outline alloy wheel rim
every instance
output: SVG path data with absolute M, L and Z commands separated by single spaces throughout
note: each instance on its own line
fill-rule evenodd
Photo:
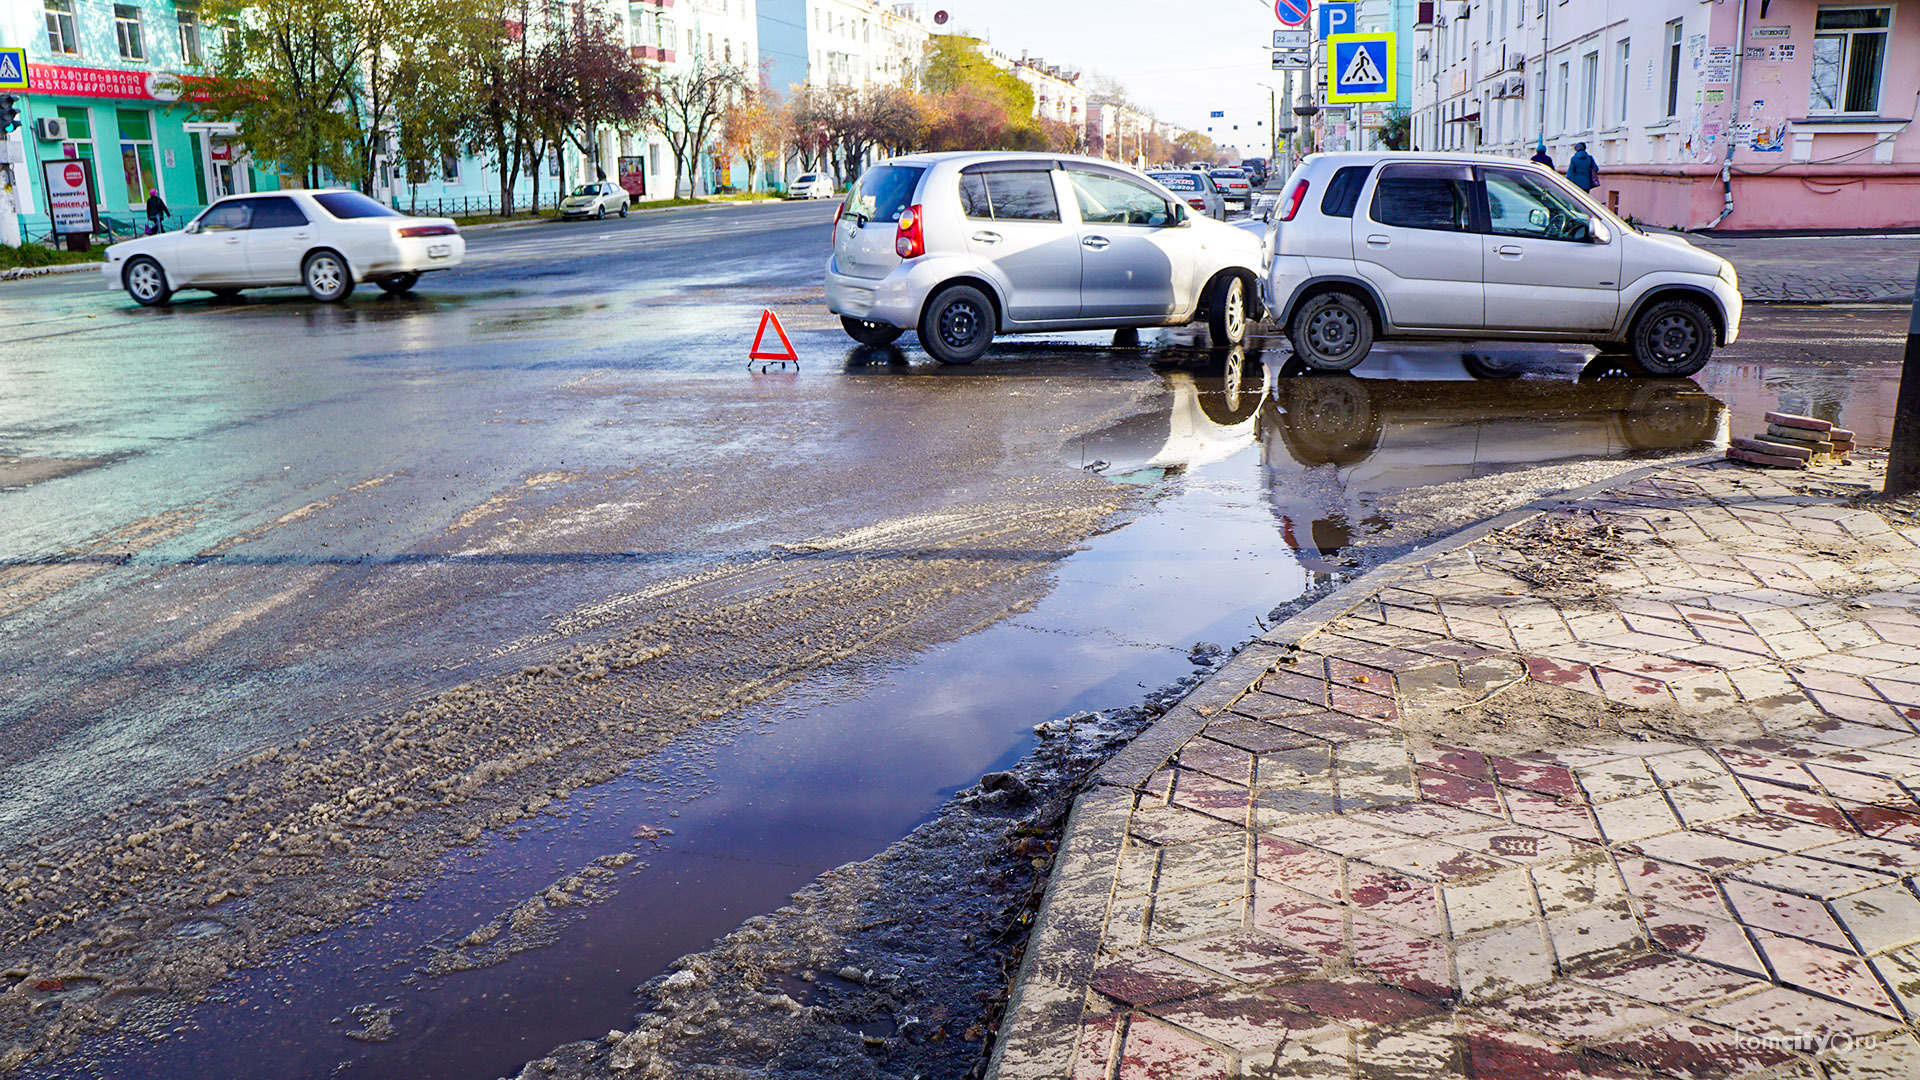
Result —
M 1243 337 L 1245 325 L 1244 285 L 1236 277 L 1230 285 L 1226 300 L 1225 323 L 1229 338 L 1236 341 Z
M 981 313 L 977 305 L 970 302 L 960 302 L 949 305 L 942 313 L 940 321 L 940 337 L 944 344 L 957 349 L 963 349 L 971 345 L 978 337 L 981 325 Z
M 157 295 L 159 286 L 159 274 L 157 268 L 147 263 L 142 263 L 130 269 L 129 280 L 135 295 L 140 298 L 150 298 Z
M 323 257 L 317 259 L 310 265 L 308 277 L 310 284 L 323 293 L 331 294 L 339 288 L 340 282 L 339 267 L 333 259 Z

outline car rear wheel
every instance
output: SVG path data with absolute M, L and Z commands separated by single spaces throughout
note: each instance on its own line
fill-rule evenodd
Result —
M 354 282 L 344 258 L 331 250 L 322 249 L 309 255 L 303 267 L 303 282 L 312 299 L 325 303 L 344 301 L 353 292 Z
M 841 320 L 843 328 L 848 335 L 860 344 L 873 347 L 880 347 L 892 343 L 904 333 L 902 329 L 888 324 L 842 316 Z
M 375 284 L 386 293 L 396 295 L 403 294 L 412 290 L 419 280 L 420 274 L 411 272 L 384 276 L 375 280 Z
M 1246 337 L 1248 318 L 1248 307 L 1245 281 L 1236 274 L 1225 274 L 1215 280 L 1209 291 L 1207 316 L 1210 341 L 1214 348 L 1227 348 L 1242 344 Z
M 1310 298 L 1297 308 L 1289 325 L 1288 334 L 1295 353 L 1308 368 L 1318 371 L 1345 372 L 1359 364 L 1370 350 L 1373 342 L 1373 326 L 1369 312 L 1358 298 L 1344 291 L 1330 291 Z
M 955 364 L 971 363 L 986 351 L 996 330 L 995 313 L 989 298 L 979 288 L 957 283 L 942 289 L 935 294 L 924 309 L 918 331 L 919 339 L 927 352 L 942 363 Z
M 241 290 L 236 288 L 217 288 L 210 291 L 216 300 L 223 302 L 230 302 L 235 300 L 241 295 Z
M 171 298 L 172 290 L 159 263 L 150 257 L 138 256 L 131 260 L 123 271 L 123 284 L 131 296 L 142 306 L 156 306 L 164 304 Z
M 1713 325 L 1706 312 L 1691 300 L 1673 299 L 1652 304 L 1638 317 L 1630 338 L 1634 359 L 1648 374 L 1667 377 L 1691 376 L 1705 366 L 1713 346 Z

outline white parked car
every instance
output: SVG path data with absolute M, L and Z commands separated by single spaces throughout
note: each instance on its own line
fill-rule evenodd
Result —
M 1261 313 L 1256 293 L 1262 270 L 1260 237 L 1201 216 L 1183 200 L 1138 172 L 1098 159 L 1051 154 L 963 152 L 904 156 L 874 166 L 851 188 L 836 218 L 825 286 L 827 305 L 854 339 L 870 345 L 887 344 L 911 328 L 928 354 L 945 363 L 967 363 L 981 356 L 997 333 L 1177 326 L 1204 319 L 1215 346 L 1238 344 Z
M 247 288 L 302 285 L 316 301 L 343 301 L 360 281 L 371 281 L 390 294 L 411 290 L 423 273 L 457 267 L 464 258 L 464 240 L 451 219 L 408 217 L 356 191 L 300 189 L 226 197 L 214 203 L 180 230 L 126 241 L 108 247 L 101 271 L 109 289 L 124 288 L 142 306 L 165 305 L 177 289 L 206 289 L 220 296 L 233 296 Z
M 833 198 L 837 193 L 832 178 L 824 174 L 808 173 L 798 177 L 789 185 L 786 196 L 790 199 L 806 199 Z
M 589 218 L 604 219 L 611 210 L 622 217 L 627 216 L 630 203 L 630 195 L 625 189 L 609 181 L 599 181 L 580 185 L 559 203 L 560 215 L 563 219 Z
M 1264 302 L 1285 328 L 1297 356 L 1312 369 L 1342 372 L 1361 362 L 1377 338 L 1492 339 L 1583 343 L 1630 356 L 1647 375 L 1687 376 L 1703 368 L 1715 346 L 1735 342 L 1743 306 L 1733 266 L 1677 237 L 1644 233 L 1615 216 L 1554 172 L 1531 163 L 1489 155 L 1372 152 L 1312 155 L 1302 162 L 1272 209 L 1266 246 L 1272 255 Z
M 1227 214 L 1224 197 L 1207 172 L 1180 170 L 1150 170 L 1147 175 L 1164 187 L 1181 197 L 1197 212 L 1218 221 L 1225 221 Z
M 1235 167 L 1213 169 L 1209 175 L 1213 181 L 1221 190 L 1224 198 L 1229 205 L 1236 203 L 1240 209 L 1245 210 L 1251 208 L 1252 190 L 1251 180 L 1245 170 Z

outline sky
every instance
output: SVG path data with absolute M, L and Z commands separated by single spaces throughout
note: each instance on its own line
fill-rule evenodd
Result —
M 946 27 L 988 39 L 996 49 L 1018 58 L 1024 51 L 1071 70 L 1105 74 L 1125 84 L 1134 102 L 1164 119 L 1211 135 L 1220 145 L 1240 145 L 1242 156 L 1267 156 L 1269 96 L 1259 82 L 1282 88 L 1282 73 L 1270 70 L 1271 31 L 1280 27 L 1270 0 L 985 0 L 922 0 L 929 14 L 944 9 L 950 17 Z M 1223 118 L 1210 118 L 1215 109 L 1228 114 Z

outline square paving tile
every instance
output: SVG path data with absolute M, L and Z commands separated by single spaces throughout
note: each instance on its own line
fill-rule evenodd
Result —
M 1604 1039 L 1624 1031 L 1671 1022 L 1675 1017 L 1672 1012 L 1646 1003 L 1612 995 L 1591 987 L 1562 982 L 1546 988 L 1512 996 L 1478 1007 L 1476 1012 L 1510 1026 L 1564 1040 Z
M 1149 1011 L 1164 1021 L 1248 1055 L 1257 1056 L 1281 1044 L 1339 1033 L 1344 1030 L 1330 1019 L 1301 1011 L 1276 998 L 1270 990 L 1230 989 L 1221 992 L 1152 1007 Z M 1166 1074 L 1184 1079 L 1185 1073 Z
M 1871 954 L 1920 943 L 1920 900 L 1916 900 L 1909 883 L 1902 882 L 1860 892 L 1833 901 L 1833 910 L 1862 951 Z
M 1887 884 L 1891 879 L 1886 875 L 1869 870 L 1827 862 L 1800 855 L 1788 854 L 1738 868 L 1728 872 L 1729 877 L 1817 899 L 1832 899 Z
M 1517 824 L 1591 843 L 1600 842 L 1601 835 L 1589 809 L 1572 799 L 1564 800 L 1520 790 L 1507 790 L 1504 795 L 1510 817 Z
M 1439 841 L 1422 841 L 1380 851 L 1361 853 L 1356 857 L 1374 865 L 1433 882 L 1445 882 L 1468 879 L 1513 866 L 1509 861 L 1490 857 Z
M 1793 1055 L 1743 1035 L 1693 1020 L 1683 1020 L 1636 1032 L 1617 1040 L 1596 1045 L 1594 1050 L 1653 1070 L 1662 1075 L 1689 1080 L 1727 1080 L 1748 1075 L 1792 1060 Z
M 1347 899 L 1355 906 L 1375 918 L 1397 923 L 1424 934 L 1438 935 L 1445 933 L 1445 924 L 1441 916 L 1441 903 L 1434 886 L 1430 883 L 1356 862 L 1349 865 L 1347 879 Z
M 1798 937 L 1837 949 L 1852 949 L 1847 936 L 1822 902 L 1728 878 L 1722 883 L 1727 897 L 1737 917 L 1745 924 L 1788 936 Z
M 1754 935 L 1778 982 L 1890 1017 L 1898 1017 L 1900 1013 L 1881 985 L 1865 959 L 1851 953 L 1822 947 L 1808 942 L 1756 930 Z
M 1482 877 L 1470 883 L 1440 887 L 1451 935 L 1461 937 L 1509 923 L 1536 919 L 1540 916 L 1535 905 L 1531 883 L 1524 869 L 1514 868 Z
M 1602 851 L 1531 867 L 1530 871 L 1542 913 L 1549 916 L 1597 904 L 1606 904 L 1626 900 L 1629 894 L 1615 862 Z
M 1741 927 L 1729 920 L 1650 903 L 1642 903 L 1643 919 L 1653 943 L 1668 951 L 1757 977 L 1765 979 L 1769 975 Z
M 1222 975 L 1155 949 L 1136 949 L 1109 957 L 1097 965 L 1091 977 L 1091 988 L 1109 997 L 1132 1006 L 1140 1006 L 1216 990 L 1229 985 L 1230 980 Z
M 1278 999 L 1319 1016 L 1336 1019 L 1350 1026 L 1362 1028 L 1378 1024 L 1388 1024 L 1439 1012 L 1444 1006 L 1428 998 L 1365 979 L 1296 980 L 1265 991 Z
M 1754 978 L 1681 957 L 1662 954 L 1652 954 L 1624 960 L 1575 974 L 1574 980 L 1642 1001 L 1684 1011 L 1735 994 L 1756 990 L 1768 985 Z
M 1775 987 L 1756 994 L 1742 997 L 1704 1010 L 1697 1014 L 1701 1018 L 1755 1036 L 1786 1037 L 1794 1041 L 1811 1036 L 1804 1049 L 1821 1049 L 1837 1038 L 1865 1038 L 1894 1029 L 1900 1022 L 1844 1006 L 1792 989 Z M 1823 1035 L 1829 1041 L 1817 1042 Z
M 1609 844 L 1626 843 L 1677 831 L 1682 828 L 1662 792 L 1655 791 L 1597 804 L 1594 809 L 1603 836 Z
M 1225 1080 L 1228 1063 L 1226 1055 L 1187 1034 L 1155 1020 L 1135 1016 L 1130 1020 L 1120 1048 L 1115 1080 L 1163 1080 L 1176 1076 L 1184 1080 Z
M 1352 918 L 1353 963 L 1387 983 L 1426 997 L 1439 998 L 1449 995 L 1453 986 L 1446 947 L 1439 941 L 1417 935 L 1408 930 L 1355 913 Z
M 1269 935 L 1255 931 L 1241 931 L 1165 946 L 1165 952 L 1241 982 L 1258 983 L 1302 977 L 1324 967 L 1325 957 L 1285 943 Z
M 1255 871 L 1259 877 L 1279 882 L 1331 902 L 1338 902 L 1342 897 L 1342 860 L 1337 856 L 1289 842 L 1277 837 L 1262 835 L 1257 838 L 1255 849 Z
M 1348 913 L 1344 906 L 1316 903 L 1311 898 L 1284 889 L 1264 880 L 1256 880 L 1254 887 L 1253 923 L 1255 928 L 1286 942 L 1328 958 L 1340 956 L 1346 947 L 1346 925 Z
M 1456 940 L 1454 945 L 1457 986 L 1466 1002 L 1490 1000 L 1549 983 L 1554 977 L 1552 950 L 1544 935 L 1544 923 L 1530 921 L 1494 930 L 1475 937 Z

